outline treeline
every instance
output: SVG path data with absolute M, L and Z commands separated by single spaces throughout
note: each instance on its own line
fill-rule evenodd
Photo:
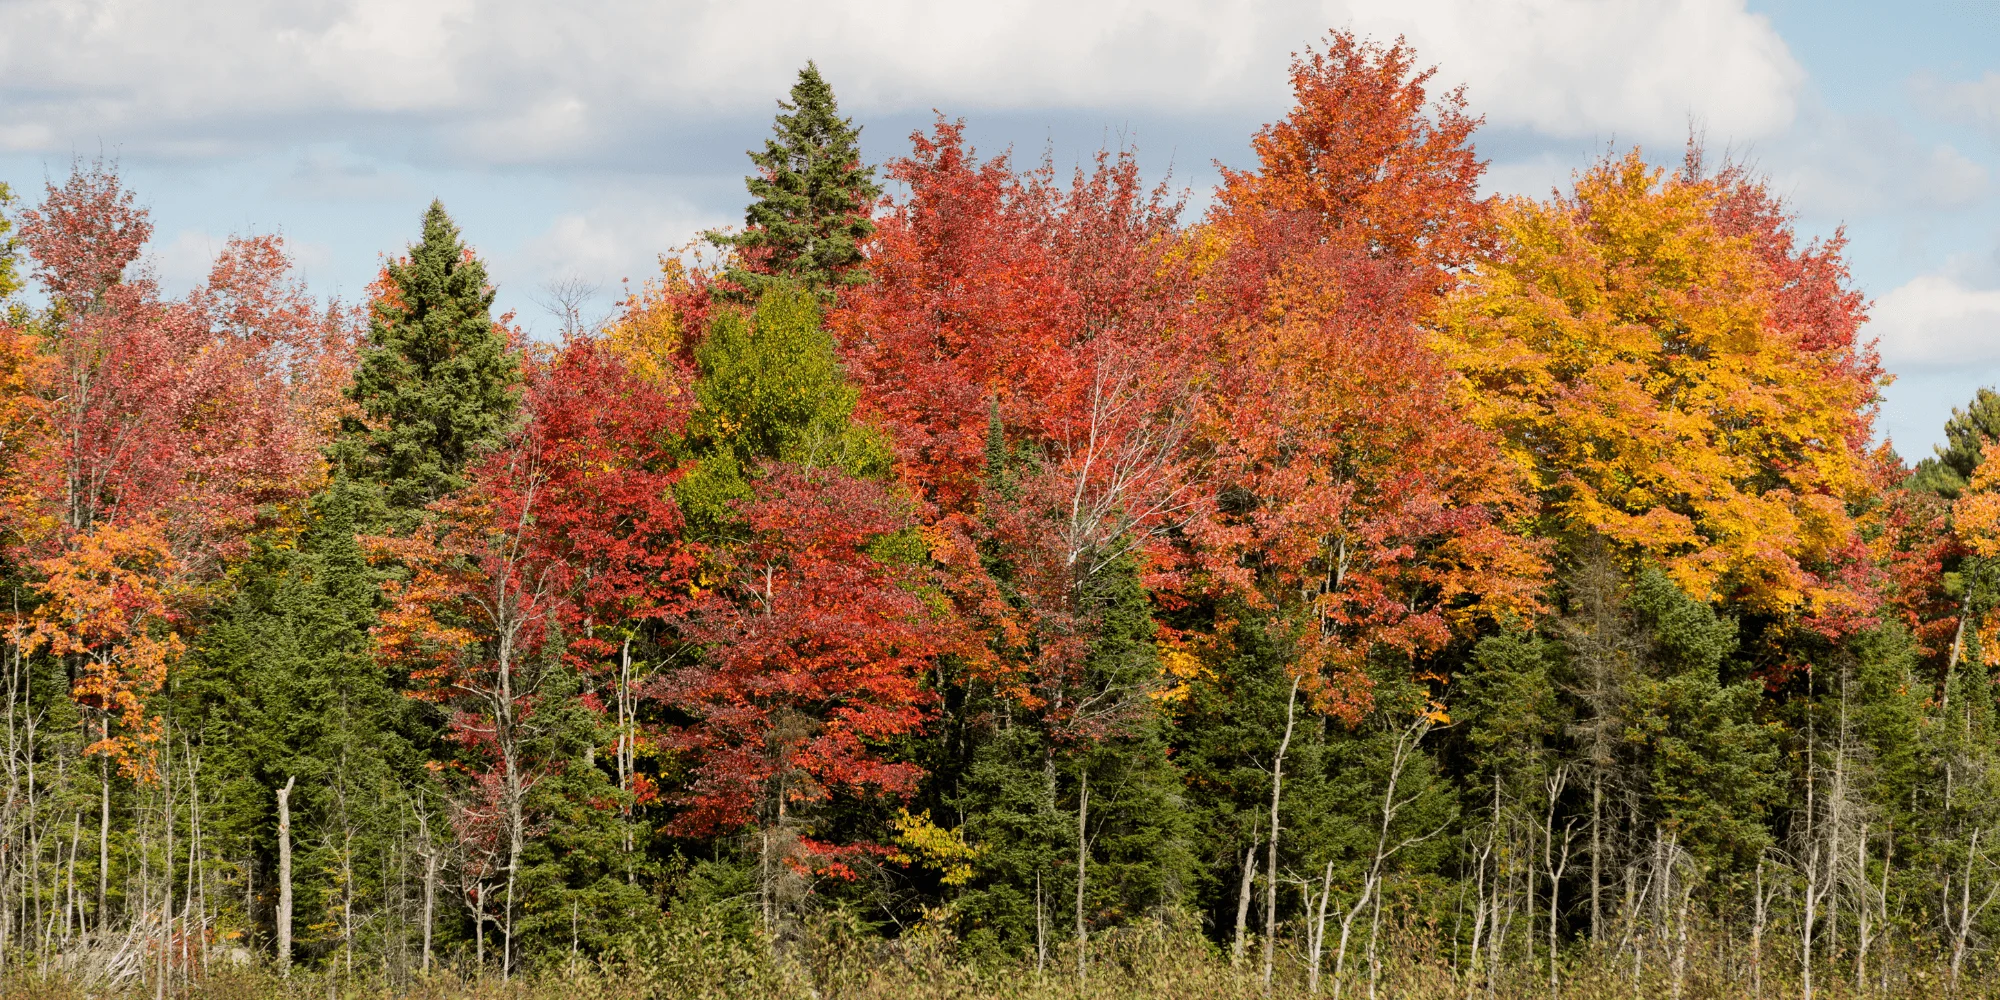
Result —
M 1439 91 L 1411 51 L 1336 33 L 1291 66 L 1295 107 L 1261 131 L 1198 219 L 1118 152 L 1067 175 L 977 155 L 945 118 L 878 170 L 809 65 L 755 161 L 744 228 L 712 235 L 720 264 L 669 263 L 602 324 L 538 342 L 492 312 L 493 284 L 440 204 L 355 309 L 308 296 L 275 236 L 232 240 L 201 289 L 170 298 L 140 263 L 152 226 L 110 164 L 84 161 L 31 208 L 9 199 L 0 268 L 0 522 L 7 786 L 0 819 L 0 973 L 162 993 L 239 964 L 399 987 L 430 974 L 567 974 L 714 947 L 811 978 L 826 942 L 1091 982 L 1146 934 L 1180 933 L 1255 987 L 1376 993 L 1422 970 L 1454 991 L 1605 975 L 1680 992 L 1695 973 L 1735 990 L 1938 991 L 1992 975 L 2000 923 L 2000 634 L 2000 397 L 1983 391 L 1916 469 L 1873 439 L 1882 371 L 1838 239 L 1806 241 L 1759 177 L 1690 148 L 1676 169 L 1609 154 L 1548 199 L 1485 197 L 1463 92 Z

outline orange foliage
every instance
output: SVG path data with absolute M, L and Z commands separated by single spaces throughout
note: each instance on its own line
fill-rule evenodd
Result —
M 1450 376 L 1427 349 L 1417 322 L 1482 244 L 1487 206 L 1474 196 L 1480 168 L 1467 142 L 1474 125 L 1457 90 L 1432 103 L 1406 45 L 1380 48 L 1336 32 L 1325 50 L 1294 61 L 1295 109 L 1258 134 L 1259 169 L 1227 173 L 1216 211 L 1184 244 L 1182 257 L 1201 282 L 1199 326 L 1207 331 L 1210 387 L 1199 417 L 1199 473 L 1214 498 L 1207 515 L 1188 527 L 1203 578 L 1294 619 L 1305 657 L 1331 685 L 1320 696 L 1331 709 L 1352 715 L 1367 703 L 1360 665 L 1369 651 L 1384 648 L 1421 658 L 1480 622 L 1539 610 L 1545 547 L 1516 533 L 1535 508 L 1517 471 L 1502 460 L 1494 436 L 1465 422 L 1450 396 Z
M 154 746 L 163 735 L 160 718 L 146 714 L 146 699 L 162 689 L 169 669 L 186 648 L 175 628 L 175 605 L 186 597 L 178 566 L 164 532 L 156 523 L 144 523 L 100 526 L 76 538 L 62 554 L 35 564 L 44 577 L 37 588 L 46 600 L 36 610 L 30 644 L 58 657 L 76 657 L 81 671 L 71 693 L 78 701 L 107 714 L 103 737 L 86 751 L 109 755 L 128 776 L 148 781 L 153 777 Z M 120 725 L 114 733 L 108 723 L 113 715 Z
M 1853 343 L 1862 303 L 1845 288 L 1836 253 L 1823 246 L 1794 250 L 1786 219 L 1762 189 L 1734 171 L 1703 177 L 1696 158 L 1674 175 L 1648 165 L 1635 153 L 1601 162 L 1578 178 L 1570 195 L 1545 202 L 1511 198 L 1497 212 L 1503 246 L 1497 260 L 1481 266 L 1441 315 L 1436 344 L 1462 376 L 1463 401 L 1475 421 L 1504 435 L 1509 455 L 1532 480 L 1561 532 L 1599 531 L 1634 555 L 1657 561 L 1682 589 L 1703 600 L 1731 600 L 1760 613 L 1811 616 L 1837 630 L 1858 621 L 1873 605 L 1853 570 L 1860 546 L 1849 505 L 1872 493 L 1865 447 L 1880 375 L 1870 350 Z

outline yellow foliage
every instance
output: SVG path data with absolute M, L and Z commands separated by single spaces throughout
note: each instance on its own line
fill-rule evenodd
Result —
M 889 855 L 889 860 L 904 864 L 914 864 L 940 872 L 943 885 L 962 886 L 969 884 L 976 873 L 974 864 L 985 852 L 984 846 L 969 844 L 964 838 L 962 829 L 947 830 L 933 823 L 928 810 L 914 816 L 904 808 L 892 822 L 896 830 L 895 840 L 899 848 Z
M 1460 375 L 1465 402 L 1477 423 L 1498 431 L 1565 531 L 1596 530 L 1634 554 L 1655 559 L 1681 588 L 1701 600 L 1728 599 L 1765 612 L 1825 611 L 1848 598 L 1811 570 L 1849 544 L 1855 532 L 1847 504 L 1868 493 L 1864 456 L 1854 448 L 1877 386 L 1872 377 L 1857 377 L 1851 349 L 1806 349 L 1808 331 L 1780 328 L 1771 304 L 1783 285 L 1750 237 L 1726 235 L 1716 223 L 1734 178 L 1704 179 L 1650 168 L 1636 154 L 1607 160 L 1579 177 L 1569 198 L 1506 200 L 1496 214 L 1503 250 L 1440 310 L 1434 343 Z
M 676 298 L 688 290 L 690 282 L 686 269 L 679 261 L 662 258 L 661 277 L 646 281 L 638 292 L 628 295 L 618 316 L 606 330 L 606 345 L 637 374 L 654 382 L 671 383 L 669 375 L 678 364 L 677 358 L 684 342 L 684 324 Z
M 1179 646 L 1163 642 L 1158 646 L 1164 677 L 1173 679 L 1171 685 L 1150 694 L 1154 700 L 1169 704 L 1183 701 L 1188 697 L 1190 683 L 1197 680 L 1214 677 L 1213 673 L 1198 656 Z
M 2000 463 L 1994 460 L 2000 454 L 2000 444 L 1987 444 L 1980 462 L 1967 486 L 1953 506 L 1953 527 L 1961 542 L 1975 555 L 1986 557 L 2000 556 Z

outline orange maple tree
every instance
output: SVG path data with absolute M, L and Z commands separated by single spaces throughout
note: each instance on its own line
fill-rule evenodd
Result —
M 1419 323 L 1484 244 L 1488 207 L 1474 191 L 1481 169 L 1468 144 L 1474 126 L 1458 90 L 1430 99 L 1430 70 L 1418 70 L 1406 45 L 1376 46 L 1339 31 L 1325 47 L 1294 60 L 1294 110 L 1257 134 L 1258 168 L 1228 172 L 1209 219 L 1185 237 L 1179 255 L 1204 290 L 1196 313 L 1211 381 L 1198 422 L 1198 473 L 1209 485 L 1210 505 L 1188 529 L 1197 587 L 1239 595 L 1291 621 L 1326 708 L 1351 715 L 1367 703 L 1361 664 L 1377 648 L 1421 659 L 1481 622 L 1538 610 L 1545 548 L 1518 533 L 1535 508 L 1517 471 L 1502 459 L 1494 435 L 1467 422 L 1451 396 L 1451 376 L 1427 347 Z

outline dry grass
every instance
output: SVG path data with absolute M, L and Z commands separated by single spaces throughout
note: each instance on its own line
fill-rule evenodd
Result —
M 920 932 L 892 942 L 823 927 L 789 959 L 773 960 L 765 950 L 714 926 L 695 924 L 668 928 L 635 939 L 619 956 L 585 967 L 547 969 L 507 981 L 439 974 L 393 985 L 303 971 L 286 980 L 264 969 L 218 967 L 168 995 L 189 1000 L 654 1000 L 1133 1000 L 1291 1000 L 1308 996 L 1298 955 L 1285 954 L 1268 994 L 1254 968 L 1232 969 L 1225 957 L 1197 934 L 1168 926 L 1130 928 L 1093 939 L 1090 967 L 1079 983 L 1072 952 L 1058 954 L 1039 972 L 1033 965 L 982 967 L 961 961 L 947 940 Z M 1552 990 L 1545 962 L 1508 969 L 1496 981 L 1455 971 L 1443 955 L 1410 939 L 1389 950 L 1373 995 L 1379 1000 L 1732 1000 L 1754 996 L 1741 953 L 1693 944 L 1679 982 L 1657 955 L 1634 982 L 1631 956 L 1572 954 L 1559 964 L 1559 984 Z M 2000 978 L 1991 967 L 1977 970 L 1955 991 L 1947 989 L 1941 965 L 1896 965 L 1886 985 L 1872 973 L 1866 989 L 1856 990 L 1852 965 L 1822 969 L 1813 994 L 1816 1000 L 1943 997 L 2000 998 Z M 6 1000 L 137 1000 L 158 995 L 156 987 L 135 982 L 113 992 L 95 992 L 66 976 L 17 973 L 0 982 Z M 1799 977 L 1774 954 L 1766 967 L 1760 996 L 1777 1000 L 1805 995 Z M 1342 1000 L 1370 997 L 1366 967 L 1350 958 Z M 1321 997 L 1333 996 L 1331 980 L 1322 983 Z

